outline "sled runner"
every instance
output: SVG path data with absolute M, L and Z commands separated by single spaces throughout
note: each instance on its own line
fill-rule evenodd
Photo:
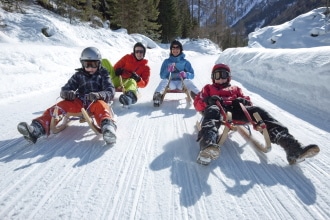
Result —
M 117 77 L 119 77 L 120 85 L 120 87 L 115 88 L 116 90 L 116 92 L 123 92 L 124 94 L 125 90 L 123 80 L 121 75 Z
M 268 153 L 271 149 L 271 143 L 268 132 L 266 128 L 266 124 L 263 121 L 258 112 L 254 112 L 253 117 L 255 118 L 256 122 L 252 120 L 244 105 L 240 103 L 240 105 L 245 115 L 249 122 L 234 120 L 232 120 L 232 112 L 226 112 L 217 100 L 217 105 L 220 109 L 223 120 L 222 119 L 221 123 L 224 127 L 222 133 L 219 137 L 218 142 L 218 146 L 222 146 L 228 136 L 229 132 L 233 131 L 233 132 L 237 131 L 244 139 L 252 143 L 255 148 L 260 151 L 264 153 Z M 212 152 L 206 152 L 204 151 L 215 150 L 211 148 L 209 149 L 207 148 L 199 152 L 197 159 L 197 163 L 204 165 L 208 165 L 214 157 L 212 159 Z M 264 143 L 260 143 L 252 134 L 251 127 L 252 125 L 253 130 L 260 132 L 263 135 Z M 201 131 L 201 125 L 203 118 L 196 124 L 198 130 Z
M 86 110 L 85 108 L 82 108 L 80 113 L 67 113 L 64 115 L 58 115 L 59 107 L 57 106 L 56 105 L 53 112 L 53 116 L 51 120 L 50 127 L 50 131 L 54 134 L 58 133 L 65 129 L 69 124 L 71 121 L 75 120 L 79 120 L 80 124 L 81 123 L 87 122 L 91 129 L 97 134 L 101 134 L 101 128 L 97 125 L 95 124 L 93 119 Z M 110 106 L 111 114 L 114 115 L 111 108 Z

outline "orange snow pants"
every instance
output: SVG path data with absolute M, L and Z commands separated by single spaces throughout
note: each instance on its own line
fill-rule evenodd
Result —
M 86 109 L 94 118 L 98 126 L 100 126 L 102 121 L 105 119 L 110 119 L 112 118 L 112 114 L 110 112 L 110 108 L 108 104 L 102 100 L 97 100 L 90 105 L 89 109 Z M 74 101 L 63 100 L 56 104 L 59 108 L 58 115 L 62 115 L 68 113 L 79 113 L 81 112 L 81 108 L 85 107 L 86 108 L 88 106 L 84 106 L 82 101 L 78 98 L 77 97 Z M 45 110 L 47 111 L 44 111 L 43 115 L 34 119 L 34 120 L 38 121 L 42 125 L 45 130 L 46 134 L 49 135 L 50 129 L 50 124 L 53 114 L 55 106 L 55 105 Z

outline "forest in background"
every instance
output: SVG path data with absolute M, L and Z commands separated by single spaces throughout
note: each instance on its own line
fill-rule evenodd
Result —
M 8 11 L 16 11 L 24 13 L 22 4 L 37 4 L 51 11 L 69 19 L 72 24 L 81 21 L 90 22 L 93 27 L 97 28 L 102 27 L 106 24 L 113 30 L 121 28 L 126 29 L 129 34 L 134 33 L 142 34 L 157 42 L 168 43 L 177 38 L 207 38 L 218 44 L 220 48 L 224 49 L 232 47 L 247 46 L 247 35 L 256 28 L 269 25 L 274 25 L 283 23 L 293 18 L 314 8 L 321 7 L 328 7 L 329 0 L 288 0 L 266 1 L 249 11 L 244 17 L 240 18 L 237 11 L 243 9 L 239 7 L 245 1 L 221 0 L 18 0 L 14 1 L 10 0 L 0 0 L 1 7 Z

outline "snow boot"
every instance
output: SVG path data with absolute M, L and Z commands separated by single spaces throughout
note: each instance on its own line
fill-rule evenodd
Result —
M 110 119 L 104 119 L 101 123 L 101 129 L 103 136 L 104 141 L 109 145 L 111 144 L 115 144 L 117 136 L 116 135 L 116 131 L 117 127 L 114 121 Z
M 220 155 L 220 147 L 217 143 L 218 137 L 218 132 L 213 121 L 208 121 L 210 122 L 203 124 L 202 129 L 199 133 L 199 137 L 200 151 L 197 160 L 197 162 L 204 165 L 208 165 L 211 161 L 212 160 L 216 160 Z
M 320 150 L 318 146 L 314 144 L 304 146 L 295 139 L 292 135 L 288 134 L 282 134 L 277 143 L 282 147 L 283 147 L 286 153 L 289 164 L 292 165 L 301 162 L 305 160 L 305 158 L 309 158 L 314 156 L 319 153 Z
M 154 107 L 159 107 L 162 101 L 162 97 L 161 93 L 157 92 L 155 92 L 153 96 Z
M 46 133 L 44 129 L 40 123 L 36 121 L 34 121 L 30 124 L 32 125 L 29 125 L 25 122 L 20 122 L 17 126 L 19 133 L 21 133 L 26 140 L 32 143 L 36 143 L 37 139 Z
M 125 94 L 121 94 L 119 98 L 120 103 L 124 105 L 124 106 L 128 106 L 132 104 L 135 104 L 137 100 L 137 98 L 135 94 L 131 91 L 126 92 Z
M 202 157 L 211 158 L 209 159 L 213 160 L 217 159 L 220 155 L 220 146 L 215 142 L 208 140 L 204 138 L 203 137 L 200 141 L 200 147 L 201 151 L 200 152 L 200 156 Z

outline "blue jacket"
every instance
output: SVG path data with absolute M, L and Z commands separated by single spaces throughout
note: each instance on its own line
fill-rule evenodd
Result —
M 171 71 L 171 79 L 174 80 L 180 80 L 180 78 L 178 74 L 182 71 L 186 72 L 187 76 L 186 78 L 189 79 L 193 79 L 194 77 L 194 71 L 189 61 L 185 59 L 185 54 L 183 53 L 182 52 L 179 56 L 175 57 L 171 55 L 170 56 L 170 57 L 164 60 L 161 67 L 160 72 L 160 78 L 163 79 L 169 79 L 170 75 L 169 68 L 174 62 L 175 64 L 175 69 L 172 73 Z

